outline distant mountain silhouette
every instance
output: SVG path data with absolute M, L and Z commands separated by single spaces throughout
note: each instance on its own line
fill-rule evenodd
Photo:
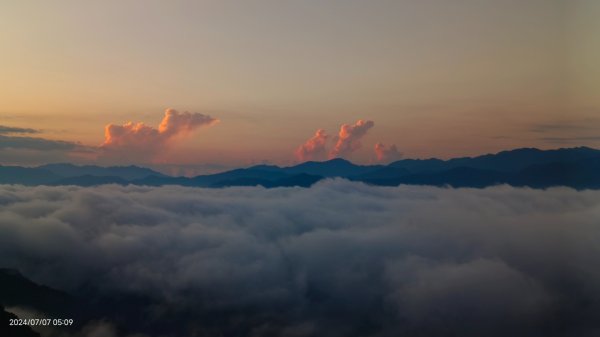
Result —
M 385 167 L 381 165 L 366 166 L 356 165 L 344 159 L 336 158 L 328 161 L 320 162 L 311 161 L 302 163 L 298 165 L 279 169 L 288 174 L 297 174 L 302 173 L 327 177 L 348 177 L 367 173 L 376 169 Z
M 59 179 L 50 183 L 53 185 L 66 185 L 89 186 L 93 186 L 107 184 L 113 184 L 126 185 L 131 182 L 121 177 L 115 176 L 96 176 L 87 174 L 82 176 L 76 176 Z
M 291 187 L 295 186 L 302 187 L 309 187 L 318 181 L 325 178 L 322 176 L 314 175 L 303 173 L 287 176 L 282 178 L 273 180 L 248 177 L 244 177 L 220 181 L 214 183 L 209 187 L 219 187 L 242 186 L 261 186 L 269 188 L 276 187 Z
M 577 161 L 553 162 L 552 163 L 532 165 L 516 173 L 508 183 L 517 186 L 527 186 L 536 188 L 540 188 L 563 185 L 581 189 L 587 188 L 592 189 L 600 189 L 600 157 Z
M 541 150 L 533 148 L 524 148 L 507 151 L 503 151 L 496 154 L 490 154 L 474 157 L 467 157 L 450 159 L 446 161 L 436 159 L 416 160 L 412 159 L 400 160 L 388 165 L 392 167 L 404 168 L 414 173 L 433 172 L 452 169 L 452 168 L 465 167 L 488 170 L 493 170 L 505 172 L 515 172 L 526 168 L 533 165 L 546 164 L 557 162 L 571 162 L 584 160 L 600 156 L 600 151 L 586 147 L 577 147 L 575 148 L 567 148 L 552 150 Z
M 468 167 L 458 167 L 436 172 L 425 171 L 427 173 L 407 174 L 393 177 L 362 179 L 361 181 L 375 185 L 392 186 L 396 186 L 402 184 L 443 186 L 448 185 L 454 187 L 483 187 L 506 183 L 508 183 L 505 175 L 501 172 L 490 170 L 477 169 Z
M 121 166 L 105 167 L 90 165 L 80 166 L 67 163 L 57 163 L 55 164 L 49 164 L 37 167 L 51 172 L 58 176 L 67 178 L 70 177 L 75 177 L 87 175 L 92 176 L 112 176 L 121 178 L 127 180 L 141 179 L 150 176 L 165 176 L 160 173 L 147 168 L 135 166 Z
M 106 184 L 162 186 L 160 185 L 174 185 L 215 188 L 233 186 L 254 186 L 258 185 L 266 187 L 295 186 L 307 187 L 324 178 L 339 177 L 375 185 L 394 186 L 401 184 L 409 184 L 463 187 L 483 187 L 501 184 L 539 188 L 555 186 L 567 186 L 580 189 L 589 188 L 600 188 L 600 150 L 584 147 L 541 150 L 533 148 L 525 148 L 474 157 L 455 158 L 447 160 L 435 159 L 406 159 L 397 161 L 387 165 L 357 165 L 339 158 L 321 162 L 310 161 L 293 166 L 283 167 L 272 165 L 258 165 L 214 174 L 191 177 L 175 177 L 167 176 L 146 168 L 134 166 L 118 167 L 81 166 L 67 164 L 51 164 L 33 168 L 27 168 L 11 166 L 0 166 L 0 183 L 9 184 L 40 185 L 67 185 L 90 186 Z
M 381 168 L 372 170 L 362 174 L 349 177 L 354 180 L 361 181 L 367 181 L 372 179 L 376 180 L 387 179 L 392 179 L 410 174 L 410 172 L 408 169 L 400 167 L 395 167 L 388 166 Z
M 220 182 L 241 179 L 250 179 L 265 180 L 269 181 L 278 179 L 287 176 L 285 173 L 277 170 L 270 171 L 272 170 L 259 169 L 251 167 L 252 168 L 241 169 L 237 169 L 217 174 L 197 176 L 190 179 L 194 182 L 194 186 L 218 186 Z
M 457 158 L 444 161 L 436 159 L 422 160 L 403 160 L 392 163 L 388 166 L 399 168 L 404 168 L 414 173 L 391 178 L 387 180 L 379 177 L 365 181 L 374 184 L 387 185 L 410 184 L 435 185 L 447 185 L 455 187 L 482 187 L 500 184 L 507 184 L 515 186 L 526 186 L 536 188 L 545 188 L 555 186 L 566 186 L 580 189 L 587 188 L 600 188 L 600 151 L 585 147 L 551 150 L 545 151 L 531 148 L 519 149 L 470 158 Z
M 314 175 L 305 173 L 301 173 L 299 174 L 283 178 L 276 181 L 272 187 L 291 187 L 295 186 L 304 187 L 309 187 L 320 180 L 324 179 L 324 177 L 318 175 Z
M 33 185 L 48 184 L 61 178 L 61 177 L 45 169 L 10 166 L 0 166 L 0 184 L 12 184 Z
M 59 164 L 49 164 L 33 168 L 14 166 L 0 166 L 0 184 L 44 185 L 69 185 L 90 186 L 111 183 L 126 184 L 131 180 L 146 178 L 150 176 L 165 177 L 165 175 L 147 168 L 135 166 L 123 166 L 109 167 L 93 166 L 89 165 L 85 166 L 81 166 L 65 163 Z

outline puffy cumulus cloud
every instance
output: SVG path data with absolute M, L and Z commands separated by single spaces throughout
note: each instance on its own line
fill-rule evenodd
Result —
M 157 129 L 139 122 L 137 123 L 129 122 L 122 125 L 108 124 L 105 128 L 105 141 L 100 146 L 104 157 L 108 157 L 112 159 L 118 159 L 150 161 L 158 154 L 164 150 L 171 141 L 179 136 L 183 136 L 197 129 L 202 126 L 210 126 L 216 124 L 218 120 L 207 115 L 197 113 L 183 112 L 179 112 L 173 109 L 166 109 L 164 118 Z
M 314 135 L 303 144 L 296 149 L 295 154 L 296 159 L 300 161 L 318 160 L 324 160 L 328 157 L 331 159 L 339 157 L 345 157 L 361 147 L 360 139 L 375 125 L 373 121 L 358 120 L 355 124 L 351 125 L 347 124 L 342 124 L 339 132 L 334 139 L 335 143 L 333 148 L 327 154 L 327 144 L 329 137 L 323 129 L 318 129 Z
M 134 332 L 165 336 L 216 336 L 594 336 L 600 331 L 600 273 L 596 265 L 600 257 L 600 191 L 554 188 L 546 190 L 521 189 L 504 186 L 482 189 L 448 189 L 416 186 L 376 187 L 343 180 L 326 180 L 308 189 L 239 187 L 223 189 L 199 189 L 180 187 L 101 186 L 93 188 L 0 186 L 0 266 L 17 268 L 36 281 L 96 300 L 90 306 L 117 330 L 127 325 Z
M 368 130 L 374 126 L 374 122 L 372 121 L 358 120 L 355 124 L 351 125 L 347 124 L 342 125 L 338 134 L 336 143 L 329 155 L 330 158 L 344 157 L 359 149 L 361 145 L 360 140 L 366 134 Z
M 159 172 L 172 176 L 178 177 L 182 176 L 189 177 L 194 177 L 200 175 L 214 174 L 223 172 L 237 168 L 237 167 L 230 166 L 218 164 L 212 164 L 207 163 L 203 164 L 153 164 L 147 165 L 147 167 Z
M 398 150 L 395 143 L 388 147 L 381 143 L 375 143 L 374 149 L 377 161 L 381 162 L 386 163 L 392 162 L 401 159 L 402 155 Z
M 296 158 L 300 161 L 319 160 L 323 160 L 327 158 L 326 144 L 329 137 L 323 129 L 318 129 L 315 134 L 297 149 L 295 153 Z
M 212 125 L 218 122 L 218 120 L 207 115 L 196 113 L 185 112 L 181 113 L 173 109 L 166 109 L 164 117 L 159 126 L 158 132 L 163 135 L 170 137 L 187 133 L 192 131 L 201 126 L 208 125 Z

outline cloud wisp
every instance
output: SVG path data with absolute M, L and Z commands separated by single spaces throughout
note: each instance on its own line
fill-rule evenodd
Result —
M 40 131 L 36 129 L 29 128 L 15 127 L 0 125 L 0 134 L 32 134 L 39 133 Z
M 92 157 L 96 155 L 97 148 L 86 146 L 82 144 L 74 142 L 58 140 L 53 140 L 36 137 L 5 135 L 0 133 L 0 164 L 5 165 L 36 165 L 45 164 L 49 162 L 64 161 L 76 161 L 81 158 Z
M 27 149 L 44 151 L 63 150 L 73 150 L 83 145 L 66 141 L 54 140 L 50 140 L 42 138 L 29 137 L 13 136 L 0 135 L 0 149 L 8 148 L 19 149 Z
M 311 336 L 482 336 L 550 336 L 593 335 L 600 327 L 600 274 L 597 269 L 600 209 L 600 191 L 577 191 L 565 188 L 534 190 L 501 186 L 483 189 L 448 189 L 415 186 L 375 187 L 343 180 L 327 180 L 309 188 L 255 188 L 199 189 L 169 186 L 160 188 L 107 186 L 93 188 L 0 186 L 0 264 L 18 269 L 33 280 L 76 293 L 114 298 L 118 306 L 111 306 L 105 319 L 129 323 L 131 329 L 150 334 L 161 330 L 166 335 Z M 127 317 L 127 312 L 146 313 Z
M 137 123 L 129 122 L 122 125 L 108 124 L 105 128 L 105 139 L 100 148 L 102 152 L 102 156 L 114 159 L 122 159 L 142 161 L 146 162 L 151 161 L 167 147 L 169 143 L 178 138 L 182 137 L 199 128 L 205 126 L 211 126 L 217 123 L 218 120 L 210 116 L 199 113 L 182 112 L 172 109 L 167 109 L 163 118 L 158 128 L 151 127 L 139 122 Z

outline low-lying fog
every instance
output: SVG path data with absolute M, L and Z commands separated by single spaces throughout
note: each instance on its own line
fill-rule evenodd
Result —
M 588 336 L 600 334 L 600 191 L 577 191 L 565 188 L 537 190 L 501 186 L 483 189 L 452 189 L 414 186 L 374 187 L 342 180 L 327 180 L 309 188 L 243 188 L 209 189 L 174 187 L 159 188 L 108 186 L 89 188 L 0 186 L 0 267 L 16 268 L 33 281 L 78 295 L 93 293 L 105 298 L 145 298 L 120 304 L 133 307 L 136 317 L 115 317 L 119 308 L 107 306 L 102 317 L 80 329 L 88 332 L 133 333 L 200 336 Z

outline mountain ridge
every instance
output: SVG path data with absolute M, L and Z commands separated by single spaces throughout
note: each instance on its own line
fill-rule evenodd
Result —
M 269 188 L 273 187 L 294 186 L 308 187 L 322 179 L 338 177 L 375 185 L 394 186 L 401 184 L 410 184 L 461 187 L 483 187 L 503 184 L 541 188 L 556 186 L 566 186 L 580 189 L 587 188 L 600 188 L 600 150 L 587 147 L 575 147 L 546 150 L 531 148 L 521 148 L 477 156 L 453 158 L 445 160 L 435 158 L 421 159 L 402 159 L 386 165 L 359 165 L 342 158 L 337 158 L 321 162 L 310 161 L 291 166 L 283 167 L 263 164 L 216 173 L 191 177 L 175 177 L 162 174 L 148 168 L 131 165 L 108 167 L 89 165 L 79 166 L 67 163 L 49 164 L 33 168 L 13 166 L 0 166 L 0 183 L 31 185 L 64 185 L 93 186 L 106 184 L 159 186 L 166 185 L 177 185 L 195 187 L 261 186 Z

